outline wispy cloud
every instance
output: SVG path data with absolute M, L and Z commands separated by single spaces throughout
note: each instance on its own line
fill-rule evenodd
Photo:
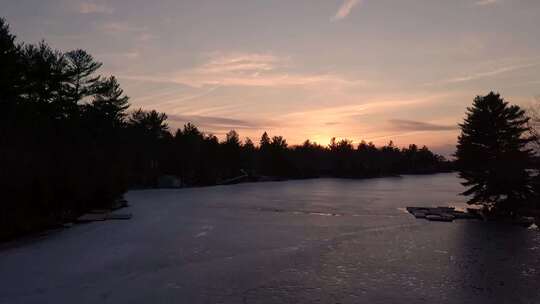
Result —
M 146 32 L 148 28 L 144 27 L 138 27 L 126 22 L 109 22 L 99 25 L 99 27 L 102 31 L 110 33 L 117 33 L 136 32 Z
M 99 58 L 103 58 L 103 57 L 115 59 L 125 59 L 132 60 L 137 59 L 140 57 L 140 53 L 138 51 L 134 50 L 132 51 L 123 52 L 115 53 L 101 53 L 97 54 L 98 59 Z
M 193 115 L 170 115 L 169 118 L 170 120 L 180 122 L 189 122 L 193 123 L 198 126 L 205 127 L 209 127 L 216 128 L 214 127 L 224 128 L 231 129 L 229 128 L 246 129 L 257 128 L 260 126 L 256 123 L 244 120 L 222 117 L 207 116 Z
M 82 14 L 93 14 L 97 13 L 106 14 L 112 14 L 114 11 L 114 9 L 104 4 L 100 4 L 92 2 L 84 2 L 80 3 L 78 8 L 78 12 Z
M 157 38 L 159 38 L 156 35 L 146 32 L 146 29 L 144 29 L 137 38 L 140 42 L 148 42 Z
M 219 55 L 212 58 L 200 67 L 196 69 L 199 72 L 205 74 L 217 73 L 236 72 L 242 73 L 243 72 L 256 72 L 269 71 L 274 69 L 280 60 L 276 56 L 265 54 L 238 54 L 236 55 Z
M 325 106 L 317 109 L 309 109 L 285 113 L 277 118 L 283 129 L 294 130 L 293 134 L 297 137 L 291 137 L 291 142 L 300 142 L 307 137 L 320 143 L 326 143 L 332 137 L 343 138 L 347 138 L 355 140 L 361 139 L 372 140 L 381 142 L 387 139 L 380 136 L 386 136 L 392 139 L 396 134 L 400 135 L 408 133 L 414 133 L 413 131 L 397 130 L 390 131 L 388 126 L 385 127 L 384 115 L 389 112 L 397 108 L 411 112 L 421 104 L 431 104 L 441 99 L 444 95 L 440 95 L 436 94 L 431 96 L 392 97 L 384 98 L 375 97 L 364 100 L 362 104 L 357 103 L 353 104 Z M 372 117 L 382 117 L 378 120 L 374 121 Z
M 291 73 L 286 70 L 288 63 L 288 59 L 279 58 L 269 54 L 248 53 L 244 54 L 213 55 L 204 63 L 191 69 L 187 69 L 168 75 L 148 76 L 126 75 L 122 76 L 127 79 L 155 82 L 176 83 L 198 88 L 205 86 L 237 86 L 272 87 L 303 86 L 325 84 L 329 84 L 337 86 L 344 85 L 364 85 L 368 82 L 360 80 L 350 80 L 335 74 L 329 73 L 318 74 L 302 73 Z
M 446 131 L 455 130 L 459 127 L 456 125 L 442 125 L 426 122 L 411 120 L 395 119 L 388 120 L 390 129 L 394 130 L 407 131 Z
M 351 119 L 355 120 L 362 115 L 370 115 L 378 113 L 385 112 L 389 109 L 400 107 L 414 106 L 422 104 L 437 102 L 437 101 L 449 96 L 449 94 L 433 94 L 432 95 L 405 97 L 376 97 L 359 104 L 353 104 L 334 106 L 327 106 L 316 109 L 312 109 L 288 113 L 283 116 L 292 121 L 305 121 L 308 119 L 319 121 L 338 121 L 343 122 Z
M 195 94 L 186 95 L 182 96 L 174 96 L 180 94 L 177 92 L 170 92 L 148 95 L 143 98 L 139 98 L 136 102 L 149 101 L 160 100 L 160 102 L 152 103 L 152 107 L 156 107 L 163 111 L 167 111 L 169 113 L 175 113 L 179 111 L 184 111 L 187 110 L 179 107 L 177 105 L 187 102 L 196 100 L 207 96 L 211 94 L 220 87 L 216 86 Z
M 499 0 L 478 0 L 480 1 L 476 1 L 475 4 L 477 6 L 486 6 L 495 4 L 501 1 Z
M 454 77 L 431 83 L 427 83 L 426 85 L 449 84 L 467 82 L 490 77 L 494 77 L 502 74 L 518 70 L 523 69 L 539 66 L 540 62 L 531 62 L 533 63 L 521 64 L 509 65 L 497 68 L 491 70 L 478 72 L 456 77 Z
M 190 122 L 206 132 L 217 135 L 222 135 L 231 130 L 236 130 L 250 132 L 257 132 L 266 128 L 271 128 L 275 124 L 268 121 L 258 121 L 256 122 L 247 120 L 216 116 L 188 115 L 177 115 L 168 115 L 168 119 L 171 123 L 173 127 L 181 128 L 185 124 Z
M 340 20 L 346 18 L 351 12 L 354 7 L 360 4 L 362 0 L 344 0 L 344 1 L 335 14 L 332 18 L 333 21 Z
M 148 27 L 144 26 L 138 26 L 128 22 L 119 21 L 110 22 L 100 23 L 95 25 L 97 29 L 106 34 L 113 35 L 119 35 L 128 36 L 132 38 L 141 44 L 147 44 L 153 40 L 159 38 L 155 34 L 151 33 Z

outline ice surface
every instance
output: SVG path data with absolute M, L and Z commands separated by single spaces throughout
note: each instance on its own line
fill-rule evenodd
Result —
M 126 194 L 131 207 L 121 210 L 133 214 L 132 220 L 100 222 L 78 225 L 38 240 L 5 245 L 0 250 L 0 303 L 287 303 L 540 303 L 540 236 L 538 231 L 471 221 L 456 221 L 452 223 L 436 223 L 418 220 L 399 209 L 413 205 L 439 206 L 449 202 L 465 202 L 456 194 L 463 190 L 454 173 L 364 180 L 323 179 L 243 184 L 190 189 L 133 191 Z

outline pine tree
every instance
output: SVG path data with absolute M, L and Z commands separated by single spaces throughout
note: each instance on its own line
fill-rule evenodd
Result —
M 234 130 L 230 130 L 226 135 L 225 141 L 222 144 L 222 165 L 224 168 L 224 173 L 225 177 L 231 177 L 238 176 L 240 171 L 241 161 L 241 144 L 238 133 Z
M 527 135 L 529 130 L 528 124 L 529 119 L 521 108 L 515 105 L 510 105 L 497 94 L 491 92 L 487 95 L 475 97 L 472 107 L 468 108 L 465 120 L 461 125 L 461 134 L 458 139 L 456 156 L 460 176 L 465 179 L 463 185 L 469 187 L 462 195 L 472 196 L 468 203 L 482 205 L 487 209 L 503 215 L 515 215 L 517 210 L 532 196 L 531 176 L 528 170 L 531 166 L 533 154 L 527 145 L 534 139 Z
M 264 132 L 261 137 L 259 144 L 260 148 L 262 149 L 266 149 L 270 144 L 270 139 L 267 133 L 268 132 Z
M 272 163 L 271 165 L 272 160 L 270 148 L 271 146 L 271 141 L 269 135 L 265 131 L 261 137 L 259 143 L 259 161 L 258 168 L 259 172 L 263 175 L 272 175 Z
M 56 113 L 57 118 L 64 118 L 70 115 L 74 110 L 74 106 L 65 106 L 66 100 L 66 92 L 65 87 L 70 75 L 66 74 L 67 66 L 67 62 L 63 53 L 50 47 L 46 42 L 42 41 L 36 45 L 25 45 L 21 50 L 22 59 L 24 62 L 24 84 L 21 89 L 23 92 L 22 96 L 25 101 L 42 105 L 54 105 L 53 109 Z
M 0 72 L 0 103 L 7 102 L 14 102 L 20 86 L 21 79 L 22 79 L 20 63 L 20 47 L 15 44 L 15 36 L 11 34 L 9 26 L 4 19 L 0 18 L 0 61 L 1 65 Z
M 129 98 L 123 92 L 119 84 L 114 76 L 112 76 L 100 82 L 96 85 L 95 94 L 90 107 L 97 116 L 101 123 L 105 123 L 107 126 L 112 128 L 121 127 L 124 123 L 127 115 L 126 111 L 129 107 Z
M 69 76 L 68 85 L 68 97 L 72 102 L 76 103 L 93 94 L 100 80 L 100 76 L 93 75 L 103 64 L 95 61 L 92 55 L 88 54 L 85 50 L 78 50 L 74 50 L 66 53 L 65 56 L 67 60 L 67 75 Z

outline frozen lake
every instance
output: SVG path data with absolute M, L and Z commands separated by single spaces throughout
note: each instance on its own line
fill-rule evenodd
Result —
M 99 222 L 76 226 L 41 239 L 0 246 L 0 303 L 251 303 L 540 303 L 540 231 L 517 227 L 501 226 L 468 220 L 445 223 L 417 220 L 400 209 L 410 205 L 441 205 L 464 202 L 457 194 L 463 190 L 455 173 L 360 180 L 320 179 L 246 184 L 174 190 L 155 190 L 133 191 L 127 194 L 131 207 L 120 212 L 133 212 L 133 220 Z

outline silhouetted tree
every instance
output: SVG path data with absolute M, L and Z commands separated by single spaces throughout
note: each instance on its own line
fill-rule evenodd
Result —
M 178 130 L 175 135 L 174 141 L 176 146 L 175 151 L 170 152 L 178 156 L 178 167 L 177 171 L 185 185 L 193 185 L 199 183 L 200 168 L 204 137 L 197 127 L 190 123 L 184 125 L 183 130 Z
M 267 133 L 268 132 L 264 132 L 261 137 L 260 142 L 260 147 L 261 149 L 265 149 L 269 147 L 270 145 L 270 139 Z
M 71 117 L 76 109 L 73 104 L 73 100 L 67 100 L 66 84 L 70 76 L 66 73 L 67 67 L 67 61 L 62 53 L 50 47 L 43 41 L 36 45 L 26 45 L 21 48 L 21 59 L 23 62 L 23 82 L 21 85 L 21 93 L 20 97 L 28 103 L 37 103 L 36 110 L 40 111 L 35 114 L 51 115 L 47 111 L 53 112 L 56 116 L 55 118 L 62 120 Z
M 103 81 L 93 84 L 95 93 L 92 102 L 87 105 L 87 110 L 92 119 L 93 128 L 105 130 L 118 130 L 125 126 L 127 114 L 126 112 L 129 107 L 129 98 L 125 96 L 119 84 L 114 76 L 112 76 Z
M 497 94 L 491 92 L 485 96 L 479 96 L 474 99 L 473 106 L 468 109 L 465 120 L 461 125 L 461 135 L 459 136 L 456 154 L 460 176 L 466 180 L 463 184 L 470 188 L 462 194 L 472 195 L 469 204 L 481 204 L 488 209 L 502 214 L 515 215 L 517 210 L 532 195 L 531 178 L 529 170 L 532 164 L 532 156 L 531 149 L 526 146 L 533 140 L 527 133 L 530 129 L 527 125 L 529 119 L 521 108 L 515 105 L 510 105 Z
M 216 182 L 228 177 L 237 175 L 239 171 L 239 151 L 234 149 L 232 156 L 231 163 L 227 166 L 223 166 L 222 152 L 218 138 L 212 134 L 204 135 L 202 150 L 202 154 L 199 159 L 202 169 L 199 175 L 200 176 L 199 185 L 209 185 L 216 184 Z M 230 173 L 227 171 L 230 170 Z
M 255 161 L 256 163 L 256 154 L 257 150 L 253 142 L 250 138 L 245 138 L 244 143 L 241 148 L 241 167 L 245 172 L 251 176 L 255 175 L 256 166 Z
M 408 171 L 404 168 L 400 168 L 400 166 L 405 166 L 403 161 L 407 158 L 402 156 L 398 147 L 396 147 L 391 140 L 388 144 L 380 148 L 380 157 L 381 163 L 380 167 L 384 174 L 395 174 L 395 172 L 405 172 Z
M 22 81 L 20 47 L 15 44 L 15 36 L 11 34 L 9 26 L 4 19 L 0 18 L 0 61 L 3 65 L 0 69 L 0 103 L 4 104 L 9 102 L 14 103 L 15 99 L 18 95 Z
M 66 73 L 68 77 L 67 84 L 67 96 L 75 103 L 79 102 L 83 100 L 94 93 L 101 76 L 93 74 L 102 66 L 102 63 L 96 62 L 93 57 L 84 50 L 78 49 L 66 53 L 65 56 L 67 62 L 66 67 Z
M 138 132 L 140 132 L 139 134 L 146 136 L 151 140 L 156 140 L 161 139 L 170 135 L 168 131 L 169 130 L 168 126 L 166 122 L 167 116 L 165 113 L 160 113 L 154 110 L 146 111 L 139 109 L 133 112 L 129 118 L 129 125 Z
M 125 131 L 125 112 L 128 106 L 127 97 L 123 96 L 119 85 L 114 78 L 102 79 L 95 74 L 100 65 L 84 51 L 61 52 L 52 48 L 43 41 L 37 44 L 16 44 L 16 39 L 3 19 L 0 23 L 0 166 L 0 189 L 5 196 L 0 205 L 3 211 L 0 216 L 0 238 L 6 237 L 33 230 L 66 220 L 71 220 L 80 213 L 92 208 L 108 206 L 125 192 L 128 186 L 127 173 L 128 166 L 127 139 Z
M 0 18 L 0 61 L 1 65 L 0 72 L 0 145 L 5 146 L 9 135 L 10 127 L 17 123 L 16 114 L 16 107 L 19 100 L 19 96 L 23 80 L 21 56 L 19 46 L 15 44 L 15 36 L 11 34 L 9 26 L 4 19 Z
M 264 132 L 261 137 L 259 143 L 259 147 L 258 170 L 261 174 L 265 175 L 269 175 L 273 174 L 271 149 L 270 148 L 271 142 L 267 132 Z
M 224 178 L 228 178 L 233 177 L 240 175 L 241 157 L 241 145 L 238 133 L 234 130 L 230 130 L 226 135 L 225 141 L 222 143 L 222 147 L 223 153 L 221 154 L 223 158 L 222 162 L 224 169 Z
M 303 178 L 318 177 L 322 175 L 329 175 L 331 170 L 331 165 L 327 159 L 327 149 L 316 143 L 306 140 L 303 144 L 293 148 L 292 155 L 293 155 L 292 160 L 298 172 L 298 177 Z
M 379 151 L 375 145 L 371 142 L 367 143 L 365 141 L 361 141 L 361 142 L 357 147 L 357 152 L 356 154 L 361 166 L 360 172 L 358 172 L 359 176 L 365 177 L 369 177 L 380 176 L 382 173 L 380 169 L 379 163 L 380 155 Z M 386 173 L 388 174 L 397 173 L 398 171 L 394 172 Z
M 273 136 L 269 147 L 270 163 L 269 161 L 270 166 L 269 175 L 274 176 L 288 177 L 292 175 L 292 168 L 289 161 L 287 157 L 288 151 L 288 145 L 285 139 L 281 136 Z
M 334 138 L 332 138 L 329 147 L 330 152 L 332 156 L 332 160 L 333 166 L 332 170 L 334 176 L 341 177 L 352 177 L 358 174 L 359 169 L 357 165 L 353 156 L 354 152 L 354 148 L 351 140 L 346 139 L 342 139 L 338 141 Z
M 160 166 L 160 161 L 163 157 L 164 147 L 168 140 L 173 139 L 166 122 L 167 117 L 165 113 L 160 113 L 154 110 L 146 111 L 139 109 L 131 113 L 128 119 L 128 124 L 132 138 L 131 141 L 135 143 L 132 148 L 133 153 L 135 154 L 134 169 L 132 173 L 132 179 L 137 181 L 136 183 L 140 185 L 156 185 L 159 176 L 163 169 Z

